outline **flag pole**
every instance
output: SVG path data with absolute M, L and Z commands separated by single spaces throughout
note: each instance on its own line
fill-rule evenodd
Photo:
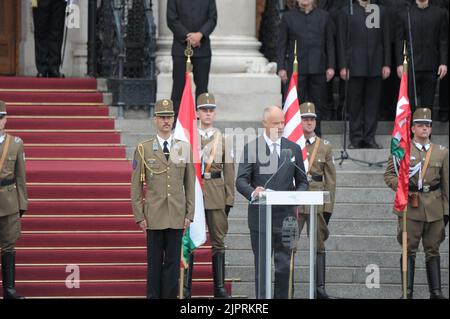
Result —
M 292 249 L 290 260 L 290 267 L 289 282 L 288 299 L 293 299 L 293 288 L 294 280 L 293 276 L 294 266 L 294 249 Z M 293 73 L 293 74 L 297 74 L 298 73 L 298 69 L 297 48 L 297 40 L 295 40 L 294 51 Z M 296 88 L 295 88 L 297 91 L 298 80 L 296 76 L 295 78 L 295 82 Z M 299 112 L 300 114 L 300 110 L 299 108 Z M 298 219 L 297 222 L 298 224 Z
M 179 299 L 184 299 L 184 283 L 185 269 L 183 251 L 183 243 L 182 245 L 181 251 L 181 255 L 180 257 L 183 264 L 183 265 L 180 270 L 179 287 Z
M 180 271 L 179 286 L 179 298 L 182 299 L 184 298 L 184 284 L 185 270 L 188 266 L 184 259 L 183 243 L 182 242 L 181 255 L 180 257 L 183 264 Z M 193 51 L 191 42 L 188 39 L 186 48 L 184 52 L 184 53 L 187 58 L 186 65 L 186 72 L 190 73 L 192 69 L 191 58 L 192 55 L 193 57 Z M 192 258 L 192 255 L 188 257 Z M 192 269 L 191 269 L 187 271 L 192 271 Z
M 407 235 L 407 209 L 408 205 L 407 204 L 403 212 L 403 216 L 402 220 L 403 224 L 402 229 L 402 279 L 403 299 L 408 299 L 407 292 L 407 248 L 408 244 Z M 408 66 L 406 41 L 404 41 L 404 53 L 403 51 L 404 56 L 403 69 L 407 77 Z

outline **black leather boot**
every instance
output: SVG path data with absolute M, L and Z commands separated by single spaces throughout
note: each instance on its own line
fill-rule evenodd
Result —
M 426 266 L 427 276 L 430 294 L 430 299 L 448 299 L 442 294 L 441 285 L 441 276 L 440 261 L 440 257 L 438 256 L 436 257 L 432 257 L 426 262 Z
M 415 257 L 408 256 L 407 259 L 407 299 L 413 299 L 414 284 L 415 272 Z M 400 270 L 402 281 L 402 290 L 403 288 L 403 275 L 402 260 L 402 256 L 400 259 Z M 403 292 L 401 298 L 402 300 L 403 298 Z
M 326 253 L 317 253 L 316 258 L 316 298 L 319 299 L 334 299 L 328 295 L 325 288 L 326 257 Z
M 184 282 L 183 295 L 184 299 L 190 299 L 192 296 L 192 277 L 194 265 L 194 254 L 191 254 L 189 258 L 189 265 L 188 269 L 186 269 L 185 273 Z
M 225 252 L 217 252 L 212 256 L 213 266 L 214 289 L 214 298 L 220 298 L 225 299 L 230 298 L 225 288 L 225 283 L 224 285 L 225 277 Z
M 18 295 L 15 289 L 15 252 L 6 252 L 1 256 L 2 262 L 2 269 L 3 295 L 3 299 L 24 299 L 24 297 Z

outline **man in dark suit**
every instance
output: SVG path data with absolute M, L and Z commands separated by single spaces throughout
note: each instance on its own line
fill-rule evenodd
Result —
M 269 189 L 276 191 L 306 191 L 308 187 L 300 146 L 282 137 L 284 126 L 284 116 L 282 110 L 276 106 L 265 108 L 263 122 L 265 131 L 263 135 L 245 145 L 243 154 L 240 160 L 236 183 L 237 191 L 251 202 L 248 207 L 248 223 L 252 248 L 254 255 L 255 269 L 256 297 L 262 297 L 259 293 L 259 280 L 260 272 L 258 268 L 263 264 L 264 259 L 261 255 L 259 241 L 264 232 L 265 222 L 264 218 L 260 218 L 259 205 L 251 203 L 259 198 L 259 194 Z M 272 232 L 275 269 L 275 283 L 274 298 L 288 298 L 290 270 L 290 261 L 292 249 L 283 245 L 282 238 L 283 222 L 290 217 L 295 217 L 295 208 L 287 206 L 274 206 L 272 212 Z M 264 212 L 261 217 L 265 216 Z
M 338 57 L 341 78 L 347 80 L 349 77 L 349 104 L 348 113 L 350 125 L 350 142 L 349 149 L 362 148 L 382 148 L 375 142 L 375 135 L 377 127 L 377 118 L 382 85 L 382 81 L 390 76 L 391 54 L 391 49 L 388 18 L 384 7 L 379 6 L 379 19 L 373 19 L 377 14 L 373 12 L 370 1 L 357 0 L 353 5 L 353 15 L 350 15 L 348 8 L 341 8 L 338 19 L 338 33 L 337 37 Z M 379 20 L 379 24 L 368 25 L 367 21 Z
M 320 123 L 321 119 L 329 119 L 333 110 L 327 110 L 326 93 L 326 83 L 334 78 L 335 59 L 334 24 L 330 15 L 326 11 L 316 7 L 313 0 L 298 0 L 296 8 L 285 13 L 282 18 L 280 28 L 277 49 L 277 60 L 278 74 L 284 84 L 288 83 L 294 60 L 295 42 L 297 42 L 297 56 L 299 64 L 298 91 L 300 102 L 313 101 L 317 108 L 318 113 L 317 126 L 317 134 L 320 135 Z
M 54 77 L 58 78 L 63 76 L 60 72 L 61 60 L 61 54 L 64 32 L 65 16 L 67 1 L 65 0 L 36 0 L 33 4 L 34 35 L 35 41 L 35 59 L 38 72 L 37 77 Z
M 167 7 L 167 23 L 174 35 L 172 48 L 173 68 L 173 84 L 171 98 L 174 103 L 174 108 L 177 116 L 185 83 L 186 60 L 185 51 L 188 41 L 191 42 L 193 49 L 192 63 L 194 80 L 196 87 L 196 99 L 201 94 L 208 91 L 209 74 L 211 63 L 211 54 L 210 35 L 215 29 L 217 22 L 217 12 L 215 0 L 168 0 Z
M 413 46 L 415 75 L 417 92 L 419 101 L 415 101 L 414 97 L 413 85 L 409 86 L 409 94 L 412 107 L 415 109 L 416 103 L 428 107 L 432 107 L 434 103 L 436 88 L 438 79 L 443 79 L 447 73 L 448 67 L 448 21 L 447 12 L 437 6 L 433 5 L 427 0 L 418 0 L 412 3 L 409 9 L 410 15 L 412 40 Z M 409 43 L 409 36 L 408 17 L 407 10 L 403 10 L 400 21 L 401 25 L 397 34 L 397 47 L 396 54 L 398 67 L 397 72 L 400 78 L 403 70 L 403 44 L 406 39 Z M 410 79 L 409 83 L 412 83 L 412 63 L 409 64 L 411 68 L 408 73 Z M 411 52 L 407 55 L 411 56 Z

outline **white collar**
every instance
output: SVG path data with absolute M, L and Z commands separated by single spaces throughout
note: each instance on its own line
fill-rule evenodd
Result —
M 1 145 L 4 141 L 6 137 L 6 134 L 4 134 L 0 136 L 0 143 Z
M 416 142 L 414 139 L 413 141 L 416 147 L 419 151 L 422 151 L 422 149 L 424 146 L 427 152 L 431 146 L 431 142 L 428 143 L 424 145 L 420 144 L 422 143 Z
M 270 147 L 274 144 L 276 144 L 280 146 L 281 146 L 281 137 L 276 140 L 277 141 L 272 141 L 267 135 L 265 131 L 263 135 L 266 142 L 269 147 Z
M 308 139 L 307 138 L 307 143 L 308 141 L 310 145 L 311 143 L 311 145 L 315 143 L 316 139 L 316 136 L 315 135 L 313 136 Z
M 429 2 L 427 3 L 421 4 L 416 2 L 417 7 L 420 9 L 425 9 L 429 7 Z
M 168 147 L 170 151 L 171 147 L 173 137 L 172 135 L 166 140 L 162 139 L 158 134 L 157 137 L 157 138 L 161 147 L 161 151 L 164 147 L 164 142 L 168 141 Z
M 359 1 L 359 5 L 365 8 L 369 5 L 370 5 L 370 0 L 368 1 L 359 0 L 358 3 Z
M 208 139 L 210 138 L 215 134 L 216 130 L 215 128 L 211 128 L 207 130 L 206 131 L 200 128 L 198 129 L 200 136 L 201 134 L 201 137 Z

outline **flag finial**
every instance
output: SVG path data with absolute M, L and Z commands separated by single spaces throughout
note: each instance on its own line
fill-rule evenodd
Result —
M 194 54 L 192 47 L 192 45 L 190 41 L 188 40 L 186 49 L 185 49 L 184 53 L 187 58 L 186 66 L 186 70 L 187 72 L 191 72 L 192 66 L 191 62 L 191 58 Z
M 405 39 L 404 43 L 403 56 L 404 54 L 403 68 L 404 72 L 407 72 L 408 61 L 407 58 L 408 57 L 407 52 L 407 44 Z
M 293 68 L 293 72 L 298 73 L 298 66 L 297 49 L 297 40 L 295 40 L 294 51 L 294 59 Z

